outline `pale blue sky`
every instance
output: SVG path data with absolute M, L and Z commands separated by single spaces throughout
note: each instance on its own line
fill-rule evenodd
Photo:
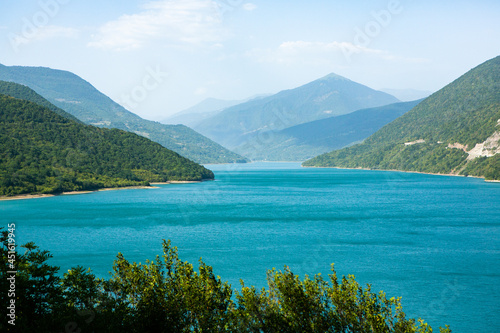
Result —
M 158 120 L 207 98 L 239 99 L 262 93 L 272 93 L 298 86 L 333 72 L 376 89 L 390 88 L 401 89 L 438 90 L 471 68 L 500 54 L 500 1 L 419 1 L 413 0 L 361 1 L 179 0 L 156 1 L 136 0 L 107 1 L 85 0 L 15 0 L 0 3 L 0 63 L 7 65 L 43 66 L 72 71 L 127 108 L 145 118 Z

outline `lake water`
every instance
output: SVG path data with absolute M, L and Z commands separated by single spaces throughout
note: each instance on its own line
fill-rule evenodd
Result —
M 264 286 L 266 270 L 275 267 L 279 269 L 288 264 L 295 274 L 328 274 L 331 262 L 339 274 L 353 274 L 360 283 L 372 283 L 373 290 L 384 290 L 388 296 L 402 296 L 403 309 L 411 317 L 422 317 L 434 327 L 448 323 L 455 332 L 500 332 L 500 183 L 485 183 L 479 179 L 377 171 L 301 168 L 298 163 L 256 163 L 245 165 L 210 165 L 216 176 L 216 181 L 193 184 L 162 185 L 155 189 L 120 190 L 37 199 L 0 202 L 0 211 L 4 224 L 16 222 L 18 242 L 32 241 L 53 254 L 52 264 L 61 266 L 62 272 L 75 265 L 90 267 L 98 276 L 107 277 L 117 252 L 122 252 L 129 261 L 145 261 L 161 253 L 161 239 L 171 239 L 181 258 L 195 264 L 200 257 L 214 268 L 214 272 L 238 288 L 240 278 L 248 285 Z

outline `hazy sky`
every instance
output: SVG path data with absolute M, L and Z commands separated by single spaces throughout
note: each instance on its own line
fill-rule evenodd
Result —
M 5 65 L 41 66 L 71 71 L 88 81 L 101 91 L 130 110 L 147 119 L 159 120 L 209 97 L 225 99 L 240 99 L 263 93 L 272 93 L 299 86 L 333 72 L 376 89 L 391 88 L 407 88 L 436 91 L 468 70 L 500 54 L 500 1 L 423 0 L 363 1 L 313 0 L 309 1 L 279 0 L 161 0 L 157 1 L 139 0 L 2 0 L 0 4 L 0 62 Z

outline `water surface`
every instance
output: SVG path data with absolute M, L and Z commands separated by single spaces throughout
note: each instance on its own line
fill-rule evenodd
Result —
M 479 179 L 376 171 L 302 168 L 296 163 L 257 163 L 245 165 L 210 165 L 216 176 L 215 181 L 192 184 L 162 185 L 158 188 L 111 191 L 37 199 L 0 202 L 0 211 L 6 224 L 16 222 L 18 242 L 32 241 L 53 254 L 52 264 L 61 266 L 62 272 L 75 265 L 90 267 L 98 276 L 107 277 L 117 253 L 121 252 L 131 261 L 144 261 L 160 254 L 162 239 L 169 239 L 178 247 L 181 258 L 195 264 L 200 257 L 214 268 L 215 273 L 237 288 L 241 278 L 248 284 L 264 287 L 266 270 L 274 267 L 281 269 L 286 264 L 298 275 L 321 273 L 326 276 L 332 262 L 340 274 L 354 274 L 361 283 L 371 283 L 374 290 L 384 289 L 388 296 L 402 296 L 404 311 L 411 316 L 420 316 L 434 326 L 450 324 L 454 332 L 500 332 L 500 213 L 500 184 L 485 182 Z

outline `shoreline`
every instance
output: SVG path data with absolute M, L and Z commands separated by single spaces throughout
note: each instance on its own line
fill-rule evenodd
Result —
M 159 188 L 154 185 L 179 184 L 201 183 L 206 180 L 200 181 L 178 181 L 158 182 L 154 182 L 150 183 L 150 186 L 127 186 L 121 187 L 103 188 L 95 190 L 72 191 L 68 192 L 63 192 L 59 194 L 24 194 L 12 196 L 0 196 L 0 201 L 22 200 L 31 199 L 47 198 L 65 195 L 71 195 L 88 194 L 105 191 L 123 190 L 132 189 L 154 189 Z
M 151 182 L 150 185 L 158 185 L 175 184 L 184 184 L 199 183 L 203 182 L 203 180 L 201 181 L 176 181 L 158 182 Z
M 391 169 L 375 169 L 358 167 L 358 168 L 336 167 L 332 167 L 310 166 L 302 166 L 300 167 L 307 168 L 328 168 L 333 169 L 356 170 L 376 171 L 389 172 L 395 172 L 412 173 L 429 175 L 444 176 L 449 176 L 469 178 L 483 179 L 485 182 L 489 182 L 494 183 L 499 182 L 500 184 L 500 180 L 486 180 L 484 177 L 467 175 L 468 176 L 450 173 L 448 174 L 439 173 L 435 173 L 416 171 L 410 171 Z
M 89 194 L 104 191 L 118 190 L 135 189 L 152 189 L 157 187 L 151 186 L 124 186 L 126 187 L 104 188 L 95 190 L 73 191 L 67 192 L 63 192 L 59 194 L 24 194 L 12 196 L 0 196 L 0 201 L 20 200 L 31 199 L 46 198 L 66 195 L 70 195 Z

